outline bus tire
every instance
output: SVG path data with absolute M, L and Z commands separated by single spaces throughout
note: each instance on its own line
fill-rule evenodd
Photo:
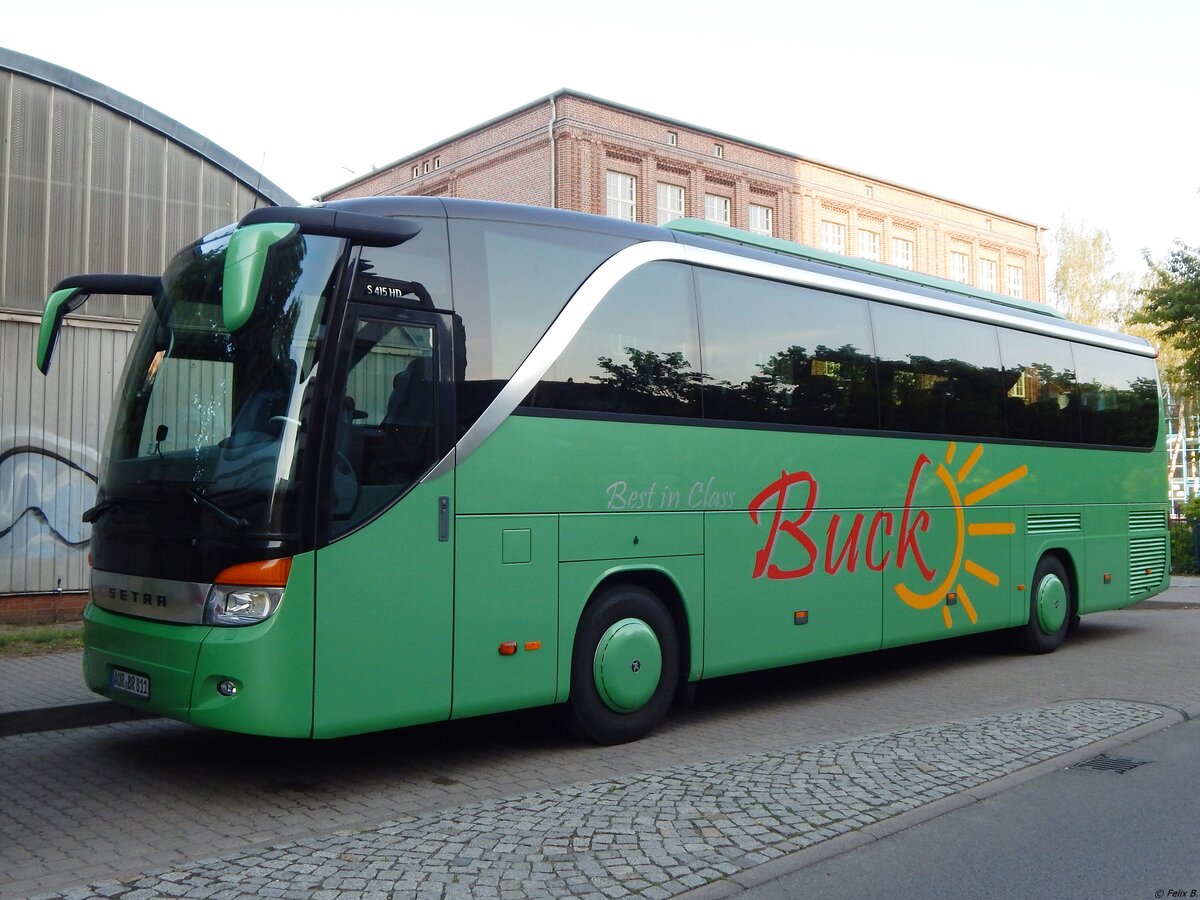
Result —
M 639 739 L 651 731 L 663 717 L 672 703 L 679 677 L 679 643 L 673 619 L 660 600 L 644 587 L 619 583 L 603 590 L 585 609 L 577 631 L 571 665 L 571 685 L 567 708 L 568 722 L 576 733 L 599 744 L 611 745 Z
M 1039 559 L 1031 584 L 1028 622 L 1018 630 L 1019 642 L 1025 650 L 1032 653 L 1046 653 L 1054 651 L 1061 645 L 1075 617 L 1075 607 L 1070 576 L 1061 560 L 1056 556 L 1048 554 Z

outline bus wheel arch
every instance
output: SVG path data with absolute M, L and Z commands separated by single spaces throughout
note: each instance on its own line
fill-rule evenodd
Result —
M 653 573 L 619 572 L 598 585 L 581 614 L 574 641 L 570 669 L 570 691 L 566 708 L 569 725 L 580 735 L 601 744 L 616 744 L 638 739 L 651 731 L 663 717 L 673 701 L 683 670 L 684 648 L 678 617 L 683 613 L 666 577 L 655 578 Z
M 1046 653 L 1057 650 L 1078 619 L 1078 587 L 1073 562 L 1069 554 L 1060 549 L 1051 549 L 1044 552 L 1039 559 L 1030 582 L 1027 622 L 1016 630 L 1019 642 L 1026 651 L 1033 653 Z

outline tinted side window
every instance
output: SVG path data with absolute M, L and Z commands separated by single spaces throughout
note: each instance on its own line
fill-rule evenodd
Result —
M 337 418 L 336 457 L 330 481 L 330 535 L 334 538 L 351 531 L 404 494 L 436 460 L 438 452 L 436 402 L 437 369 L 433 328 L 422 324 L 408 324 L 362 318 L 354 323 L 353 363 L 347 376 L 346 389 L 334 413 Z
M 700 360 L 690 269 L 675 263 L 651 263 L 629 274 L 604 298 L 523 405 L 530 407 L 636 415 L 700 417 Z
M 449 221 L 455 310 L 462 318 L 465 342 L 465 371 L 462 360 L 455 362 L 465 374 L 459 380 L 458 416 L 460 433 L 470 426 L 521 363 L 581 283 L 606 259 L 633 241 L 600 233 L 514 223 L 453 219 Z
M 1157 437 L 1159 419 L 1159 394 L 1155 366 L 1152 359 L 1113 352 L 1095 347 L 1076 344 L 1074 350 L 1081 407 L 1083 441 L 1087 443 L 1146 448 L 1153 447 Z
M 988 437 L 1004 435 L 1003 400 L 1005 394 L 995 327 L 985 324 L 877 303 L 871 309 L 877 349 L 882 427 L 889 430 Z
M 424 308 L 450 309 L 450 269 L 445 221 L 437 218 L 408 217 L 422 225 L 421 231 L 413 238 L 393 248 L 361 247 L 351 294 L 352 299 Z
M 1071 346 L 1068 342 L 1023 332 L 999 329 L 1000 346 L 1007 384 L 1006 410 L 1009 438 L 1076 443 L 1080 441 L 1080 414 Z
M 860 428 L 877 428 L 877 402 L 867 301 L 771 281 L 700 268 L 696 273 L 703 337 L 703 355 L 706 373 L 704 396 L 706 418 L 784 424 Z

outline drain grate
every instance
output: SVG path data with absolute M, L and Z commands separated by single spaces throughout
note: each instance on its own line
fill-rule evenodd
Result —
M 1114 772 L 1122 774 L 1150 761 L 1148 760 L 1140 760 L 1103 754 L 1070 767 L 1074 769 L 1089 769 Z

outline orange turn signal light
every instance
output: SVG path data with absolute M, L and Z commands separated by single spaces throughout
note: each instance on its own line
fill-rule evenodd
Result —
M 506 641 L 499 646 L 499 654 L 503 656 L 509 656 L 517 654 L 518 645 L 516 641 Z
M 269 587 L 286 587 L 292 562 L 292 557 L 242 563 L 227 568 L 220 572 L 214 581 L 215 584 L 224 584 Z

